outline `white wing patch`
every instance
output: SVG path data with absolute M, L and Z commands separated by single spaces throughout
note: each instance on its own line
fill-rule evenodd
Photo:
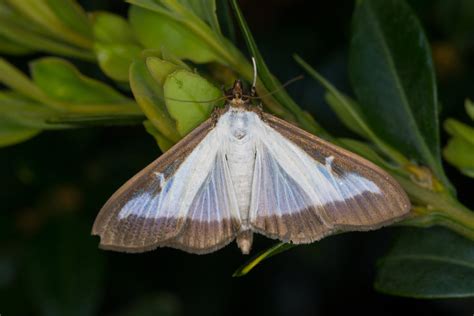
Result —
M 209 208 L 208 214 L 212 219 L 229 214 L 226 209 L 235 209 L 234 200 L 230 197 L 231 193 L 222 191 L 229 188 L 216 184 L 211 175 L 217 175 L 219 181 L 223 181 L 226 172 L 223 164 L 218 160 L 220 145 L 219 136 L 216 130 L 212 130 L 185 160 L 174 174 L 165 180 L 163 173 L 154 172 L 150 175 L 155 177 L 154 185 L 152 185 L 143 192 L 137 192 L 134 197 L 125 204 L 118 214 L 119 219 L 124 219 L 132 215 L 143 218 L 155 219 L 160 218 L 183 218 L 188 216 L 195 217 L 202 213 L 191 211 L 191 206 L 196 204 L 196 199 L 204 206 Z M 199 191 L 210 197 L 197 196 Z
M 307 194 L 313 197 L 313 201 L 319 205 L 334 202 L 341 201 L 363 194 L 364 192 L 381 193 L 381 191 L 375 183 L 370 180 L 352 172 L 347 172 L 339 177 L 334 174 L 332 167 L 334 156 L 327 157 L 324 165 L 316 161 L 303 150 L 281 135 L 272 128 L 262 122 L 260 128 L 262 134 L 259 138 L 273 157 L 287 174 L 291 175 Z

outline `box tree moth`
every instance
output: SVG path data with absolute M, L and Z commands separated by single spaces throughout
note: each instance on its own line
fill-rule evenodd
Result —
M 100 246 L 105 249 L 129 252 L 142 252 L 161 247 L 173 247 L 192 253 L 203 254 L 215 251 L 235 240 L 242 253 L 248 254 L 252 245 L 253 233 L 259 233 L 268 237 L 295 244 L 311 243 L 336 232 L 372 230 L 392 223 L 404 217 L 410 211 L 410 203 L 405 193 L 396 181 L 380 168 L 357 155 L 329 143 L 283 120 L 262 111 L 261 107 L 253 105 L 251 100 L 256 98 L 255 80 L 249 93 L 238 79 L 230 90 L 225 91 L 225 108 L 216 107 L 211 118 L 204 122 L 174 146 L 123 185 L 105 204 L 95 220 L 92 233 L 101 237 Z

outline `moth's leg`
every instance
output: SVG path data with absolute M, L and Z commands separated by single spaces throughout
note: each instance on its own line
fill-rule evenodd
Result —
M 255 86 L 252 86 L 250 92 L 250 96 L 252 97 L 256 97 L 256 93 L 257 93 Z

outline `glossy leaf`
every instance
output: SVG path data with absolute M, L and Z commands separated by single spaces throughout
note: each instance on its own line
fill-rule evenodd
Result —
M 395 167 L 391 165 L 375 151 L 373 147 L 368 144 L 361 141 L 356 140 L 348 138 L 338 138 L 339 143 L 343 147 L 371 161 L 376 164 L 385 169 L 395 169 Z
M 212 30 L 221 36 L 221 32 L 216 12 L 216 0 L 180 0 L 182 4 L 189 8 L 199 17 L 208 24 L 209 24 Z
M 361 0 L 356 7 L 352 23 L 352 35 L 350 47 L 350 77 L 361 108 L 375 133 L 386 142 L 406 155 L 431 168 L 446 186 L 450 187 L 440 162 L 438 114 L 438 101 L 435 77 L 430 47 L 419 22 L 414 13 L 404 1 L 396 0 L 379 1 L 373 0 Z
M 132 63 L 130 70 L 130 84 L 135 98 L 142 110 L 153 125 L 169 142 L 176 143 L 180 138 L 174 121 L 169 114 L 165 105 L 162 88 L 158 84 L 151 75 L 147 68 L 145 61 L 138 59 Z
M 405 228 L 394 246 L 388 254 L 378 262 L 378 266 L 375 286 L 377 290 L 388 294 L 420 298 L 441 298 L 474 296 L 474 248 L 471 241 L 447 230 L 439 228 L 433 229 L 423 229 Z
M 79 12 L 77 8 L 73 14 L 74 6 L 70 0 L 64 0 L 60 2 L 57 0 L 26 0 L 20 1 L 10 0 L 6 0 L 9 4 L 26 17 L 39 28 L 43 28 L 45 33 L 48 35 L 72 44 L 79 47 L 88 49 L 92 47 L 92 34 L 90 31 L 85 35 L 77 32 L 69 27 L 68 24 L 76 22 L 77 23 L 87 23 L 83 19 L 77 18 Z M 65 23 L 61 18 L 72 19 Z M 59 6 L 62 8 L 53 9 L 52 6 Z M 60 16 L 56 15 L 60 12 Z
M 168 76 L 172 73 L 177 70 L 182 69 L 181 66 L 166 60 L 161 59 L 156 57 L 147 57 L 146 60 L 146 64 L 149 71 L 152 76 L 159 86 L 163 87 Z
M 0 91 L 0 116 L 12 122 L 24 127 L 39 129 L 57 129 L 71 127 L 64 125 L 47 123 L 50 119 L 58 115 L 58 111 L 52 109 L 47 107 L 42 104 L 11 91 Z
M 16 41 L 15 41 L 0 34 L 0 51 L 2 54 L 17 55 L 22 55 L 27 54 L 32 52 L 32 50 L 22 45 Z
M 283 243 L 281 242 L 276 244 L 272 247 L 259 253 L 243 265 L 236 270 L 232 276 L 237 277 L 243 276 L 247 274 L 254 268 L 263 261 L 283 252 L 292 248 L 296 246 L 293 244 Z
M 474 177 L 474 127 L 469 126 L 453 119 L 447 119 L 444 124 L 445 130 L 452 136 L 445 148 L 443 150 L 443 155 L 446 160 L 457 168 L 467 176 Z
M 76 0 L 45 0 L 48 6 L 54 13 L 60 21 L 70 29 L 75 32 L 82 35 L 92 41 L 92 29 L 90 20 L 83 8 L 78 4 Z
M 203 60 L 201 62 L 212 61 L 216 61 L 226 65 L 237 71 L 241 70 L 250 78 L 251 68 L 240 51 L 218 32 L 212 29 L 209 23 L 206 23 L 192 7 L 186 5 L 189 1 L 161 0 L 156 1 L 150 0 L 127 0 L 132 4 L 164 16 L 169 19 L 178 23 L 186 32 L 184 39 L 193 39 L 190 43 L 188 41 L 175 43 L 179 47 L 184 47 L 191 43 L 196 39 L 200 46 L 199 47 L 211 51 L 213 59 Z M 171 46 L 165 45 L 161 46 L 170 51 L 179 58 L 181 55 L 176 53 Z M 197 53 L 202 54 L 201 50 L 194 52 L 194 56 Z M 200 62 L 191 58 L 187 58 L 196 62 Z M 209 7 L 210 1 L 205 1 Z M 171 34 L 176 31 L 173 29 Z M 186 53 L 191 55 L 191 52 Z
M 155 127 L 151 121 L 147 120 L 143 122 L 145 129 L 149 134 L 153 136 L 158 145 L 160 149 L 164 152 L 171 148 L 174 144 L 175 143 L 171 141 L 161 134 L 159 130 Z
M 176 126 L 178 131 L 181 136 L 185 135 L 209 117 L 213 109 L 219 101 L 208 102 L 203 101 L 214 100 L 222 97 L 222 92 L 217 88 L 202 77 L 186 70 L 178 70 L 167 77 L 163 88 L 167 108 L 170 115 L 176 122 Z M 185 100 L 183 102 L 176 100 Z
M 449 140 L 447 145 L 443 150 L 443 154 L 445 159 L 451 164 L 458 168 L 461 172 L 467 176 L 474 178 L 474 145 L 467 141 L 462 138 L 456 137 Z
M 50 117 L 46 120 L 48 129 L 57 128 L 71 128 L 84 127 L 107 126 L 125 126 L 141 124 L 146 117 L 140 113 L 96 113 L 98 114 L 90 113 L 68 113 L 64 114 L 60 113 Z
M 32 63 L 31 67 L 34 79 L 36 83 L 10 64 L 4 60 L 0 58 L 0 81 L 8 87 L 15 91 L 43 104 L 46 107 L 62 112 L 87 113 L 95 115 L 111 115 L 115 113 L 122 115 L 134 115 L 142 113 L 137 106 L 131 99 L 127 98 L 102 82 L 84 76 L 78 72 L 76 68 L 66 61 L 56 58 L 43 58 Z
M 17 69 L 11 64 L 2 58 L 0 58 L 0 82 L 11 89 L 32 99 L 43 102 L 48 103 L 49 99 L 47 95 L 30 80 L 27 76 Z M 54 108 L 60 109 L 58 106 L 51 104 L 47 104 Z
M 357 134 L 371 141 L 378 146 L 378 148 L 393 160 L 397 162 L 399 165 L 403 165 L 407 163 L 407 159 L 396 150 L 383 141 L 372 129 L 359 104 L 349 97 L 343 94 L 313 68 L 297 55 L 293 56 L 299 65 L 306 70 L 308 74 L 320 83 L 327 90 L 325 97 L 327 102 L 338 117 L 345 126 Z
M 180 59 L 167 50 L 166 48 L 162 47 L 160 51 L 160 56 L 150 56 L 153 57 L 159 57 L 163 60 L 174 64 L 178 66 L 183 69 L 185 69 L 191 71 L 192 69 L 191 67 L 187 65 L 184 61 Z
M 51 37 L 49 32 L 40 27 L 35 23 L 33 23 L 26 17 L 17 13 L 13 10 L 5 3 L 0 2 L 0 31 L 0 35 L 31 50 L 46 52 L 89 60 L 93 60 L 95 58 L 88 48 L 83 48 L 75 46 L 61 39 Z
M 57 100 L 73 103 L 125 103 L 130 101 L 130 100 L 102 82 L 82 75 L 73 65 L 66 61 L 58 58 L 50 57 L 46 57 L 35 61 L 31 63 L 31 71 L 33 80 L 48 96 Z
M 444 129 L 452 136 L 461 138 L 469 142 L 474 146 L 474 127 L 472 127 L 468 125 L 453 119 L 447 119 L 444 123 Z
M 127 21 L 120 16 L 111 13 L 103 12 L 99 12 L 93 15 L 93 26 L 95 42 L 94 49 L 100 66 L 106 75 L 118 81 L 128 81 L 129 77 L 129 68 L 134 58 L 138 56 L 142 48 L 136 40 L 131 28 Z
M 39 129 L 25 126 L 11 120 L 11 119 L 4 117 L 0 117 L 0 147 L 8 146 L 16 144 L 27 140 L 35 136 L 42 131 Z
M 143 46 L 147 48 L 160 49 L 164 47 L 178 57 L 188 59 L 200 63 L 215 61 L 218 60 L 212 49 L 199 37 L 188 28 L 176 20 L 166 15 L 149 10 L 136 6 L 131 6 L 129 13 L 129 19 L 132 27 L 138 39 Z

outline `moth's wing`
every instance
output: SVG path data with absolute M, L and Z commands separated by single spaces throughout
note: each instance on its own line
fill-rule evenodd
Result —
M 92 234 L 101 236 L 101 248 L 131 252 L 140 252 L 150 250 L 160 246 L 170 246 L 193 252 L 202 253 L 212 251 L 232 240 L 240 223 L 239 214 L 235 212 L 235 197 L 221 161 L 221 155 L 219 151 L 219 136 L 209 120 L 202 124 L 173 147 L 123 185 L 106 203 L 99 213 L 93 227 Z M 208 199 L 212 194 L 212 204 Z
M 263 114 L 264 119 L 257 127 L 258 140 L 250 212 L 251 226 L 257 231 L 270 237 L 297 243 L 309 243 L 337 231 L 354 230 L 371 230 L 391 223 L 402 218 L 409 212 L 410 203 L 405 193 L 396 181 L 377 166 L 358 156 L 324 141 L 319 138 L 269 114 Z
M 204 183 L 200 188 L 192 202 L 186 217 L 186 221 L 182 230 L 176 237 L 166 241 L 164 245 L 184 250 L 193 253 L 202 254 L 211 252 L 223 247 L 233 240 L 240 227 L 240 216 L 238 212 L 238 207 L 233 186 L 231 180 L 230 173 L 225 156 L 220 150 L 215 157 L 213 165 Z

